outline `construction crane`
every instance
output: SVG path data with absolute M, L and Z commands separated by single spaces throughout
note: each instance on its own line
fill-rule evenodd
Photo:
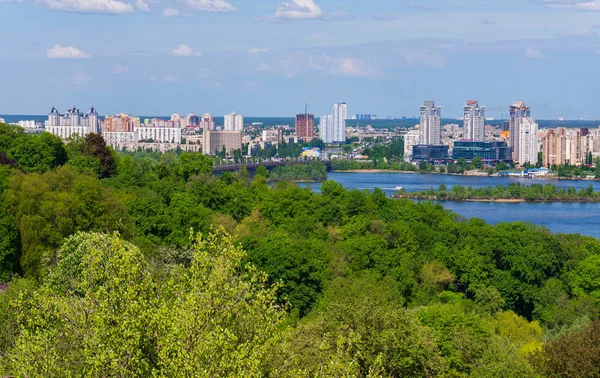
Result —
M 311 105 L 307 102 L 303 103 L 299 103 L 296 105 L 304 107 L 304 113 L 307 117 L 308 113 L 308 107 Z

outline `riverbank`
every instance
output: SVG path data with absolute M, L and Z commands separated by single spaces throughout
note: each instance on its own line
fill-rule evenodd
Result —
M 547 200 L 543 199 L 523 199 L 501 198 L 488 198 L 490 199 L 480 198 L 459 199 L 451 198 L 439 198 L 435 196 L 422 196 L 400 195 L 393 195 L 390 197 L 397 199 L 403 199 L 420 200 L 442 202 L 463 202 L 496 203 L 600 203 L 600 200 L 584 199 L 551 199 Z
M 398 198 L 418 200 L 441 201 L 480 202 L 501 202 L 508 203 L 531 202 L 553 202 L 576 203 L 600 203 L 600 192 L 595 191 L 592 186 L 578 190 L 572 187 L 566 188 L 559 188 L 549 183 L 544 185 L 534 183 L 530 185 L 522 185 L 518 182 L 506 186 L 502 186 L 478 188 L 459 186 L 455 185 L 450 189 L 445 185 L 440 185 L 437 190 L 433 189 L 419 191 L 407 192 L 403 189 L 392 194 L 392 198 Z

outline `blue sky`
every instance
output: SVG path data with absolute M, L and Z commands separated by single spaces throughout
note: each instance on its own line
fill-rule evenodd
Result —
M 286 0 L 107 0 L 0 0 L 0 86 L 0 114 L 45 114 L 53 105 L 62 110 L 75 105 L 85 110 L 93 105 L 103 114 L 122 112 L 143 115 L 164 115 L 194 111 L 219 115 L 234 111 L 249 116 L 291 116 L 301 108 L 297 104 L 308 100 L 315 115 L 325 114 L 335 102 L 347 101 L 350 113 L 374 113 L 380 116 L 414 116 L 423 100 L 434 100 L 443 107 L 444 117 L 458 117 L 466 100 L 475 98 L 488 107 L 488 116 L 499 118 L 513 100 L 522 100 L 532 107 L 532 115 L 537 119 L 558 117 L 600 119 L 600 79 L 600 0 L 429 0 Z

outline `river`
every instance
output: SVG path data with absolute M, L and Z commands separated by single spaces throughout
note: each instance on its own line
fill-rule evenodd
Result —
M 462 216 L 470 218 L 474 217 L 482 219 L 491 224 L 522 221 L 546 227 L 554 233 L 577 233 L 600 238 L 600 204 L 584 203 L 495 203 L 469 202 L 447 202 L 442 203 L 444 207 Z M 334 172 L 329 174 L 328 178 L 338 182 L 348 189 L 371 190 L 375 188 L 380 188 L 390 195 L 395 192 L 397 186 L 402 186 L 407 192 L 427 190 L 433 188 L 437 189 L 442 183 L 450 189 L 453 185 L 470 186 L 474 188 L 491 186 L 508 185 L 515 182 L 519 182 L 525 185 L 538 184 L 550 184 L 563 188 L 574 187 L 578 189 L 586 188 L 592 185 L 596 191 L 600 191 L 600 181 L 580 181 L 541 179 L 522 179 L 491 177 L 478 177 L 426 174 L 411 174 L 391 172 L 376 173 Z M 311 188 L 316 191 L 320 190 L 320 183 L 302 184 Z

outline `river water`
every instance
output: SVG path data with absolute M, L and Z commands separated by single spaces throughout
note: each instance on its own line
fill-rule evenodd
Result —
M 600 238 L 600 204 L 588 203 L 488 203 L 476 202 L 449 202 L 442 202 L 444 207 L 460 215 L 470 218 L 480 218 L 491 224 L 522 221 L 545 227 L 556 233 L 576 233 Z M 522 179 L 491 177 L 475 177 L 428 174 L 411 174 L 391 172 L 377 173 L 334 172 L 329 174 L 327 178 L 338 182 L 348 189 L 371 190 L 378 188 L 383 190 L 389 195 L 393 194 L 398 186 L 402 187 L 407 191 L 419 191 L 438 188 L 443 183 L 449 190 L 453 185 L 470 186 L 474 188 L 501 185 L 507 186 L 511 183 L 518 182 L 525 185 L 550 183 L 555 186 L 565 188 L 574 187 L 578 190 L 592 185 L 596 191 L 600 191 L 600 181 L 582 181 L 535 179 Z M 308 186 L 317 192 L 320 187 L 320 183 L 309 183 L 302 186 Z

